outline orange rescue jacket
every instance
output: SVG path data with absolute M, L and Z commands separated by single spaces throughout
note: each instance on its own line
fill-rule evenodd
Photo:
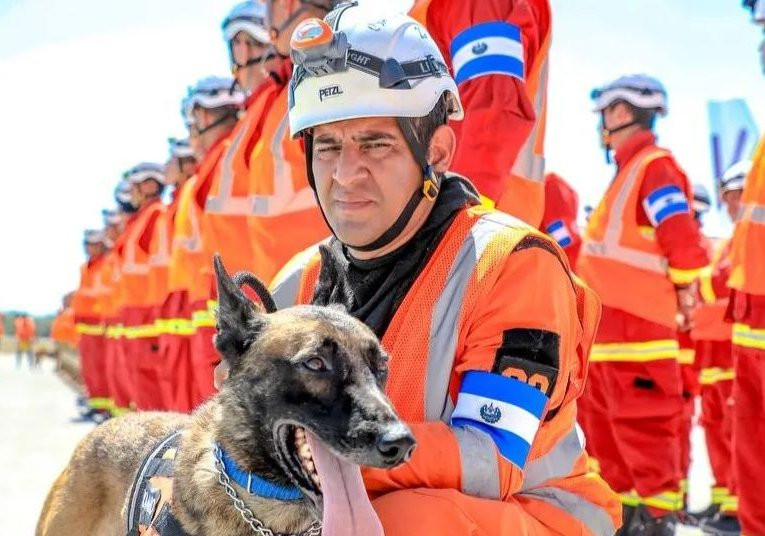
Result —
M 619 499 L 598 476 L 588 474 L 584 442 L 576 428 L 576 401 L 582 391 L 586 375 L 587 357 L 600 315 L 597 296 L 570 273 L 565 255 L 553 241 L 512 217 L 476 206 L 458 214 L 403 300 L 381 341 L 390 355 L 387 393 L 402 418 L 408 422 L 419 443 L 411 460 L 394 470 L 363 469 L 365 484 L 373 497 L 399 489 L 424 488 L 452 489 L 495 501 L 487 503 L 487 515 L 510 518 L 509 510 L 520 507 L 559 534 L 611 534 L 620 523 Z M 532 425 L 526 438 L 531 442 L 527 460 L 516 460 L 487 424 L 501 421 L 503 412 L 512 413 L 512 409 L 489 399 L 465 392 L 466 384 L 477 379 L 517 387 L 533 386 L 550 396 L 545 415 Z M 279 306 L 310 302 L 322 263 L 316 247 L 295 257 L 275 279 L 274 296 Z M 559 367 L 556 375 L 528 370 L 527 363 L 503 353 L 504 344 L 514 344 L 526 329 L 543 330 L 559 337 Z M 466 415 L 474 424 L 464 425 Z
M 577 273 L 599 294 L 603 304 L 629 313 L 667 327 L 676 329 L 677 300 L 675 287 L 668 275 L 668 262 L 657 242 L 655 236 L 638 225 L 636 214 L 640 201 L 639 197 L 641 184 L 648 164 L 656 159 L 673 157 L 665 150 L 651 145 L 637 152 L 621 169 L 609 186 L 603 198 L 591 215 L 587 226 L 577 266 Z M 689 184 L 685 191 L 691 191 Z
M 765 296 L 765 135 L 760 141 L 754 155 L 751 169 L 746 179 L 742 196 L 742 209 L 739 219 L 736 224 L 731 247 L 731 260 L 732 270 L 728 283 L 730 287 L 738 291 L 759 296 Z

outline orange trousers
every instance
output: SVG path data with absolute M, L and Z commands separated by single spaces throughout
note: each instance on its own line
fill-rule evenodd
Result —
M 191 356 L 191 335 L 183 333 L 172 333 L 164 332 L 159 335 L 159 351 L 162 363 L 162 367 L 159 372 L 159 385 L 164 406 L 171 411 L 189 412 L 193 408 L 192 399 L 192 390 L 193 376 Z M 187 291 L 177 291 L 169 294 L 160 310 L 159 317 L 165 320 L 175 320 L 180 319 L 187 320 L 190 326 L 191 312 Z

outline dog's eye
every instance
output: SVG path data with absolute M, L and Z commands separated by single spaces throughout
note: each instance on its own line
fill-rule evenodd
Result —
M 302 365 L 309 370 L 313 372 L 324 372 L 330 370 L 328 363 L 320 357 L 315 356 L 309 358 L 302 361 Z

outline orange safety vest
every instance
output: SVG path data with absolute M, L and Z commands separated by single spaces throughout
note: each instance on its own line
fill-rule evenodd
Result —
M 699 286 L 704 302 L 695 311 L 693 315 L 693 324 L 691 336 L 694 341 L 723 341 L 730 340 L 732 335 L 731 324 L 725 321 L 725 314 L 728 307 L 728 297 L 716 298 L 711 279 L 713 273 L 720 264 L 729 262 L 730 240 L 719 240 L 712 247 L 710 256 L 712 269 L 704 271 L 699 279 Z
M 224 143 L 223 152 L 212 179 L 204 208 L 202 224 L 202 242 L 207 258 L 211 259 L 213 254 L 218 253 L 230 271 L 235 272 L 243 270 L 254 271 L 258 276 L 262 277 L 255 268 L 256 258 L 253 240 L 249 235 L 247 217 L 253 211 L 249 178 L 249 156 L 246 149 L 252 146 L 253 137 L 259 136 L 263 118 L 272 102 L 275 94 L 281 88 L 269 80 L 266 86 L 248 107 Z M 211 261 L 206 271 L 212 274 Z
M 552 36 L 550 27 L 542 40 L 542 44 L 532 63 L 527 65 L 524 83 L 528 99 L 534 106 L 536 122 L 529 136 L 521 149 L 511 170 L 506 189 L 496 202 L 496 208 L 517 217 L 535 227 L 540 225 L 544 212 L 544 143 L 546 124 L 547 102 L 547 84 L 549 68 L 549 50 Z M 427 28 L 427 12 L 432 0 L 417 0 L 408 14 Z M 548 0 L 537 0 L 549 13 L 550 9 Z
M 620 170 L 591 216 L 586 228 L 576 272 L 599 294 L 603 304 L 671 328 L 676 328 L 677 301 L 675 287 L 667 275 L 668 261 L 659 246 L 654 234 L 638 227 L 636 214 L 640 201 L 639 194 L 647 165 L 658 158 L 671 158 L 671 153 L 651 145 L 639 152 Z
M 148 291 L 150 264 L 148 250 L 143 250 L 138 243 L 149 221 L 165 208 L 159 199 L 140 209 L 135 219 L 126 229 L 120 269 L 121 277 L 120 283 L 121 301 L 122 307 L 143 307 L 153 305 L 152 298 Z
M 149 248 L 149 267 L 147 293 L 150 304 L 158 307 L 162 305 L 167 294 L 171 243 L 172 239 L 172 228 L 178 201 L 177 196 L 166 208 L 159 213 L 153 230 Z
M 101 323 L 102 309 L 102 297 L 105 289 L 101 283 L 101 272 L 104 268 L 105 255 L 89 262 L 84 263 L 81 268 L 80 286 L 75 292 L 72 298 L 72 309 L 77 320 L 76 327 L 77 333 L 81 335 L 103 335 L 103 327 Z
M 289 129 L 287 99 L 289 89 L 285 86 L 267 111 L 261 135 L 252 152 L 249 169 L 250 215 L 248 219 L 249 234 L 254 250 L 254 259 L 250 264 L 250 270 L 263 281 L 270 282 L 279 270 L 296 254 L 330 234 L 318 207 L 314 193 L 308 183 L 305 158 L 300 142 L 291 138 Z M 238 239 L 229 239 L 233 247 L 237 245 Z
M 58 343 L 67 344 L 73 348 L 77 347 L 78 341 L 78 334 L 76 328 L 74 311 L 72 307 L 67 307 L 58 314 L 51 325 L 51 338 Z
M 464 370 L 461 357 L 468 349 L 470 325 L 489 314 L 478 305 L 489 291 L 499 293 L 495 300 L 510 300 L 518 289 L 498 288 L 496 284 L 508 259 L 519 242 L 531 234 L 546 242 L 565 265 L 565 255 L 551 239 L 504 214 L 479 207 L 462 210 L 455 219 L 396 311 L 381 342 L 389 353 L 389 377 L 386 392 L 402 418 L 416 428 L 420 422 L 449 424 Z M 444 460 L 449 458 L 450 437 L 456 436 L 462 473 L 456 488 L 467 494 L 497 500 L 488 515 L 500 515 L 505 501 L 513 502 L 560 533 L 613 534 L 619 514 L 618 499 L 598 477 L 585 476 L 587 460 L 582 441 L 576 429 L 576 399 L 581 393 L 586 374 L 587 358 L 599 316 L 598 300 L 592 291 L 572 277 L 572 283 L 577 295 L 577 311 L 572 314 L 570 328 L 576 347 L 561 350 L 561 367 L 571 371 L 555 417 L 546 420 L 533 440 L 529 460 L 523 470 L 498 457 L 492 441 L 481 443 L 468 432 L 457 428 L 448 428 L 441 450 L 433 459 L 422 479 L 439 478 Z M 274 280 L 274 297 L 279 307 L 310 302 L 320 270 L 321 260 L 316 246 L 295 257 Z M 529 325 L 545 325 L 545 320 L 536 321 L 532 310 L 527 312 Z M 403 474 L 399 471 L 394 479 L 400 487 L 407 487 Z M 500 490 L 513 490 L 507 496 Z
M 728 284 L 732 288 L 738 291 L 759 296 L 765 296 L 765 135 L 760 141 L 754 155 L 751 169 L 746 178 L 741 200 L 742 204 L 741 214 L 735 226 L 731 248 L 731 257 L 732 269 Z

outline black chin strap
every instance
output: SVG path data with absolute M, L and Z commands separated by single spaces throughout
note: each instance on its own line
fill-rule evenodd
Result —
M 638 121 L 634 120 L 614 128 L 608 130 L 604 125 L 605 122 L 603 114 L 601 114 L 601 122 L 602 128 L 601 130 L 602 142 L 605 152 L 605 159 L 607 164 L 611 164 L 611 153 L 610 136 L 615 133 L 619 132 L 634 125 L 638 124 Z
M 248 68 L 256 64 L 261 64 L 272 59 L 276 57 L 277 55 L 275 51 L 271 49 L 267 53 L 248 59 L 245 64 L 241 65 L 232 60 L 233 66 L 232 71 L 235 76 L 240 70 Z
M 201 129 L 197 129 L 198 135 L 202 135 L 212 129 L 218 126 L 226 121 L 231 118 L 236 118 L 237 111 L 232 111 L 225 114 L 207 126 Z
M 355 245 L 343 242 L 344 245 L 358 251 L 374 251 L 386 246 L 401 234 L 410 220 L 423 198 L 431 202 L 435 201 L 440 189 L 441 176 L 427 163 L 426 151 L 422 144 L 417 140 L 411 119 L 398 117 L 397 121 L 417 163 L 421 167 L 423 175 L 422 186 L 413 191 L 407 203 L 393 224 L 375 240 L 365 245 Z M 321 212 L 325 222 L 337 238 L 337 235 L 327 219 L 318 197 L 312 167 L 313 137 L 312 132 L 308 131 L 304 133 L 307 173 L 309 183 L 314 192 Z

